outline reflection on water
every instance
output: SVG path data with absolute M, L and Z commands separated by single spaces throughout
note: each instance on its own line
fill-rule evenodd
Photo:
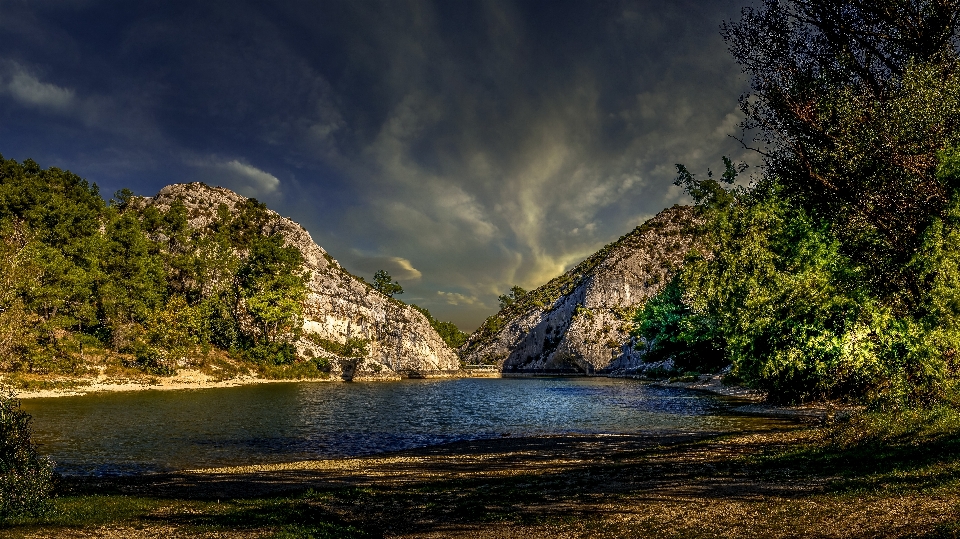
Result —
M 120 474 L 164 470 L 364 455 L 469 439 L 567 433 L 703 432 L 745 428 L 765 420 L 724 413 L 730 404 L 718 397 L 675 389 L 659 388 L 631 380 L 599 378 L 498 378 L 361 383 L 280 383 L 217 389 L 115 393 L 23 401 L 23 408 L 34 416 L 33 435 L 43 451 L 57 461 L 61 473 Z

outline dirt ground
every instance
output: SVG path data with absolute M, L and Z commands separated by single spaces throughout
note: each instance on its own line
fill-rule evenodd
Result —
M 810 427 L 787 420 L 753 432 L 719 435 L 558 436 L 465 442 L 375 457 L 303 462 L 279 465 L 229 468 L 112 479 L 69 479 L 61 487 L 68 497 L 103 496 L 104 503 L 127 499 L 147 500 L 145 509 L 136 515 L 94 525 L 38 525 L 0 531 L 3 537 L 306 537 L 483 538 L 756 537 L 955 537 L 960 529 L 960 493 L 955 491 L 956 481 L 904 484 L 853 483 L 789 461 L 757 459 L 757 455 L 771 455 L 812 435 Z

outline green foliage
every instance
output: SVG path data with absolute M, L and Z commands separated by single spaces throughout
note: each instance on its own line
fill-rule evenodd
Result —
M 338 342 L 323 338 L 315 333 L 308 333 L 304 336 L 310 341 L 324 350 L 341 357 L 365 357 L 368 353 L 369 340 L 358 337 L 349 338 L 345 343 Z
M 399 294 L 403 294 L 403 288 L 398 282 L 393 280 L 389 273 L 384 270 L 379 270 L 374 274 L 373 283 L 373 288 L 379 292 L 391 298 L 395 295 Z
M 853 258 L 845 255 L 828 222 L 819 221 L 789 203 L 777 181 L 768 178 L 749 189 L 711 194 L 700 199 L 700 212 L 706 217 L 703 232 L 709 246 L 708 254 L 691 253 L 682 271 L 636 315 L 634 335 L 646 339 L 649 360 L 672 358 L 679 368 L 695 370 L 715 369 L 730 363 L 732 376 L 753 387 L 766 390 L 772 401 L 793 402 L 823 398 L 865 398 L 888 402 L 927 402 L 942 397 L 956 371 L 955 354 L 960 342 L 960 204 L 954 202 L 944 216 L 933 221 L 906 271 L 917 276 L 920 308 L 896 315 L 895 305 L 885 304 L 863 276 L 867 271 Z M 680 182 L 696 187 L 695 178 L 681 170 Z
M 452 322 L 445 322 L 435 319 L 427 309 L 414 304 L 410 306 L 423 314 L 427 319 L 433 328 L 450 348 L 457 350 L 466 343 L 469 335 L 461 330 Z
M 0 522 L 22 515 L 37 515 L 44 511 L 53 489 L 53 463 L 48 459 L 39 455 L 35 446 L 32 442 L 29 424 L 31 417 L 20 409 L 19 402 L 12 396 L 0 394 Z
M 187 207 L 176 199 L 167 207 L 147 203 L 127 189 L 119 190 L 107 205 L 100 197 L 97 187 L 71 173 L 54 168 L 45 170 L 29 159 L 22 164 L 0 157 L 0 370 L 39 373 L 82 373 L 86 348 L 132 355 L 138 368 L 152 374 L 168 374 L 210 345 L 259 361 L 290 362 L 295 356 L 289 343 L 300 331 L 308 274 L 304 273 L 302 256 L 295 247 L 286 246 L 270 225 L 275 216 L 255 199 L 242 200 L 232 212 L 225 204 L 217 208 L 208 227 L 191 228 Z
M 262 342 L 246 348 L 243 351 L 243 355 L 249 360 L 255 363 L 266 365 L 289 365 L 294 363 L 297 359 L 296 350 L 293 344 L 281 342 Z
M 498 300 L 501 310 L 509 307 L 518 302 L 521 302 L 528 294 L 528 292 L 519 286 L 514 285 L 507 294 L 498 296 Z
M 278 236 L 259 237 L 252 241 L 249 255 L 237 273 L 238 295 L 242 298 L 245 309 L 253 323 L 252 339 L 255 347 L 262 343 L 269 344 L 298 333 L 302 325 L 303 304 L 306 298 L 308 275 L 300 272 L 303 264 L 302 254 L 295 247 L 283 245 L 283 239 Z
M 696 344 L 708 342 L 733 366 L 731 375 L 783 402 L 835 397 L 865 398 L 884 403 L 927 403 L 946 398 L 957 376 L 957 351 L 960 344 L 960 208 L 957 201 L 960 184 L 960 58 L 954 45 L 960 11 L 958 4 L 921 1 L 908 13 L 901 6 L 861 2 L 765 1 L 757 8 L 745 9 L 742 21 L 724 26 L 723 33 L 734 55 L 752 77 L 752 92 L 741 101 L 746 128 L 758 130 L 765 170 L 750 188 L 725 189 L 739 171 L 726 158 L 722 181 L 699 180 L 679 165 L 677 182 L 693 198 L 704 220 L 709 251 L 691 256 L 677 279 L 648 304 L 638 321 L 638 333 L 650 340 L 652 356 L 697 356 Z
M 683 299 L 683 288 L 678 274 L 662 289 L 660 293 L 649 300 L 633 317 L 634 326 L 631 333 L 634 337 L 641 338 L 647 343 L 644 357 L 645 361 L 654 362 L 670 359 L 674 362 L 675 368 L 683 371 L 712 372 L 722 368 L 727 362 L 723 348 L 723 343 L 709 327 L 710 321 L 708 317 L 695 314 Z

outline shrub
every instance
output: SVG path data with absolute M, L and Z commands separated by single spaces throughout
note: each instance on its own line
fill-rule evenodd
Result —
M 293 344 L 274 342 L 256 345 L 244 351 L 245 356 L 250 360 L 256 363 L 271 365 L 285 365 L 294 363 L 296 360 L 296 350 Z
M 20 409 L 20 403 L 11 395 L 0 394 L 0 521 L 23 515 L 38 515 L 45 510 L 53 488 L 53 462 L 37 453 L 36 446 L 32 443 L 29 425 L 31 417 Z

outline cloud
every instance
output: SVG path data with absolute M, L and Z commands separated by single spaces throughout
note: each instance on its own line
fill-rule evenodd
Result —
M 464 305 L 467 306 L 483 306 L 483 302 L 474 296 L 469 296 L 459 293 L 442 291 L 438 291 L 437 295 L 441 297 L 447 303 L 451 305 L 458 306 Z
M 232 160 L 228 162 L 218 165 L 233 178 L 231 183 L 237 186 L 237 191 L 246 196 L 266 196 L 276 194 L 280 186 L 280 180 L 273 175 L 257 168 L 243 163 L 237 160 Z
M 408 259 L 395 256 L 372 255 L 353 250 L 351 253 L 351 271 L 360 272 L 364 275 L 368 275 L 372 276 L 376 271 L 383 270 L 387 271 L 392 277 L 403 284 L 412 281 L 417 281 L 421 280 L 423 275 L 421 271 L 414 267 Z
M 236 159 L 227 160 L 213 156 L 201 158 L 186 158 L 184 163 L 194 168 L 196 180 L 211 184 L 218 185 L 231 189 L 244 196 L 259 198 L 277 198 L 280 194 L 281 181 L 275 176 L 263 170 Z
M 397 274 L 396 278 L 401 278 L 411 280 L 418 280 L 422 278 L 422 274 L 418 269 L 414 268 L 409 260 L 399 257 L 390 257 L 389 259 L 395 266 L 401 270 Z
M 540 3 L 505 0 L 451 3 L 440 0 L 382 0 L 324 3 L 285 0 L 265 6 L 248 0 L 213 0 L 175 10 L 152 6 L 115 12 L 108 2 L 73 6 L 19 2 L 0 22 L 11 38 L 0 42 L 0 58 L 16 58 L 20 64 L 0 63 L 0 87 L 5 155 L 27 155 L 25 149 L 6 150 L 26 140 L 72 168 L 79 153 L 89 162 L 118 163 L 113 154 L 147 170 L 113 175 L 115 183 L 149 192 L 179 177 L 219 184 L 265 200 L 275 209 L 300 221 L 349 271 L 369 277 L 378 269 L 386 269 L 439 317 L 475 328 L 512 284 L 534 289 L 636 226 L 638 218 L 687 199 L 673 183 L 676 162 L 699 174 L 721 167 L 720 155 L 742 160 L 744 153 L 728 136 L 740 120 L 735 101 L 746 86 L 717 33 L 717 23 L 736 14 L 743 0 L 699 0 L 554 3 L 546 20 Z
M 68 111 L 76 104 L 75 92 L 71 89 L 62 87 L 49 83 L 42 82 L 34 76 L 21 69 L 15 71 L 10 79 L 5 85 L 6 92 L 15 100 L 24 105 L 59 111 Z

